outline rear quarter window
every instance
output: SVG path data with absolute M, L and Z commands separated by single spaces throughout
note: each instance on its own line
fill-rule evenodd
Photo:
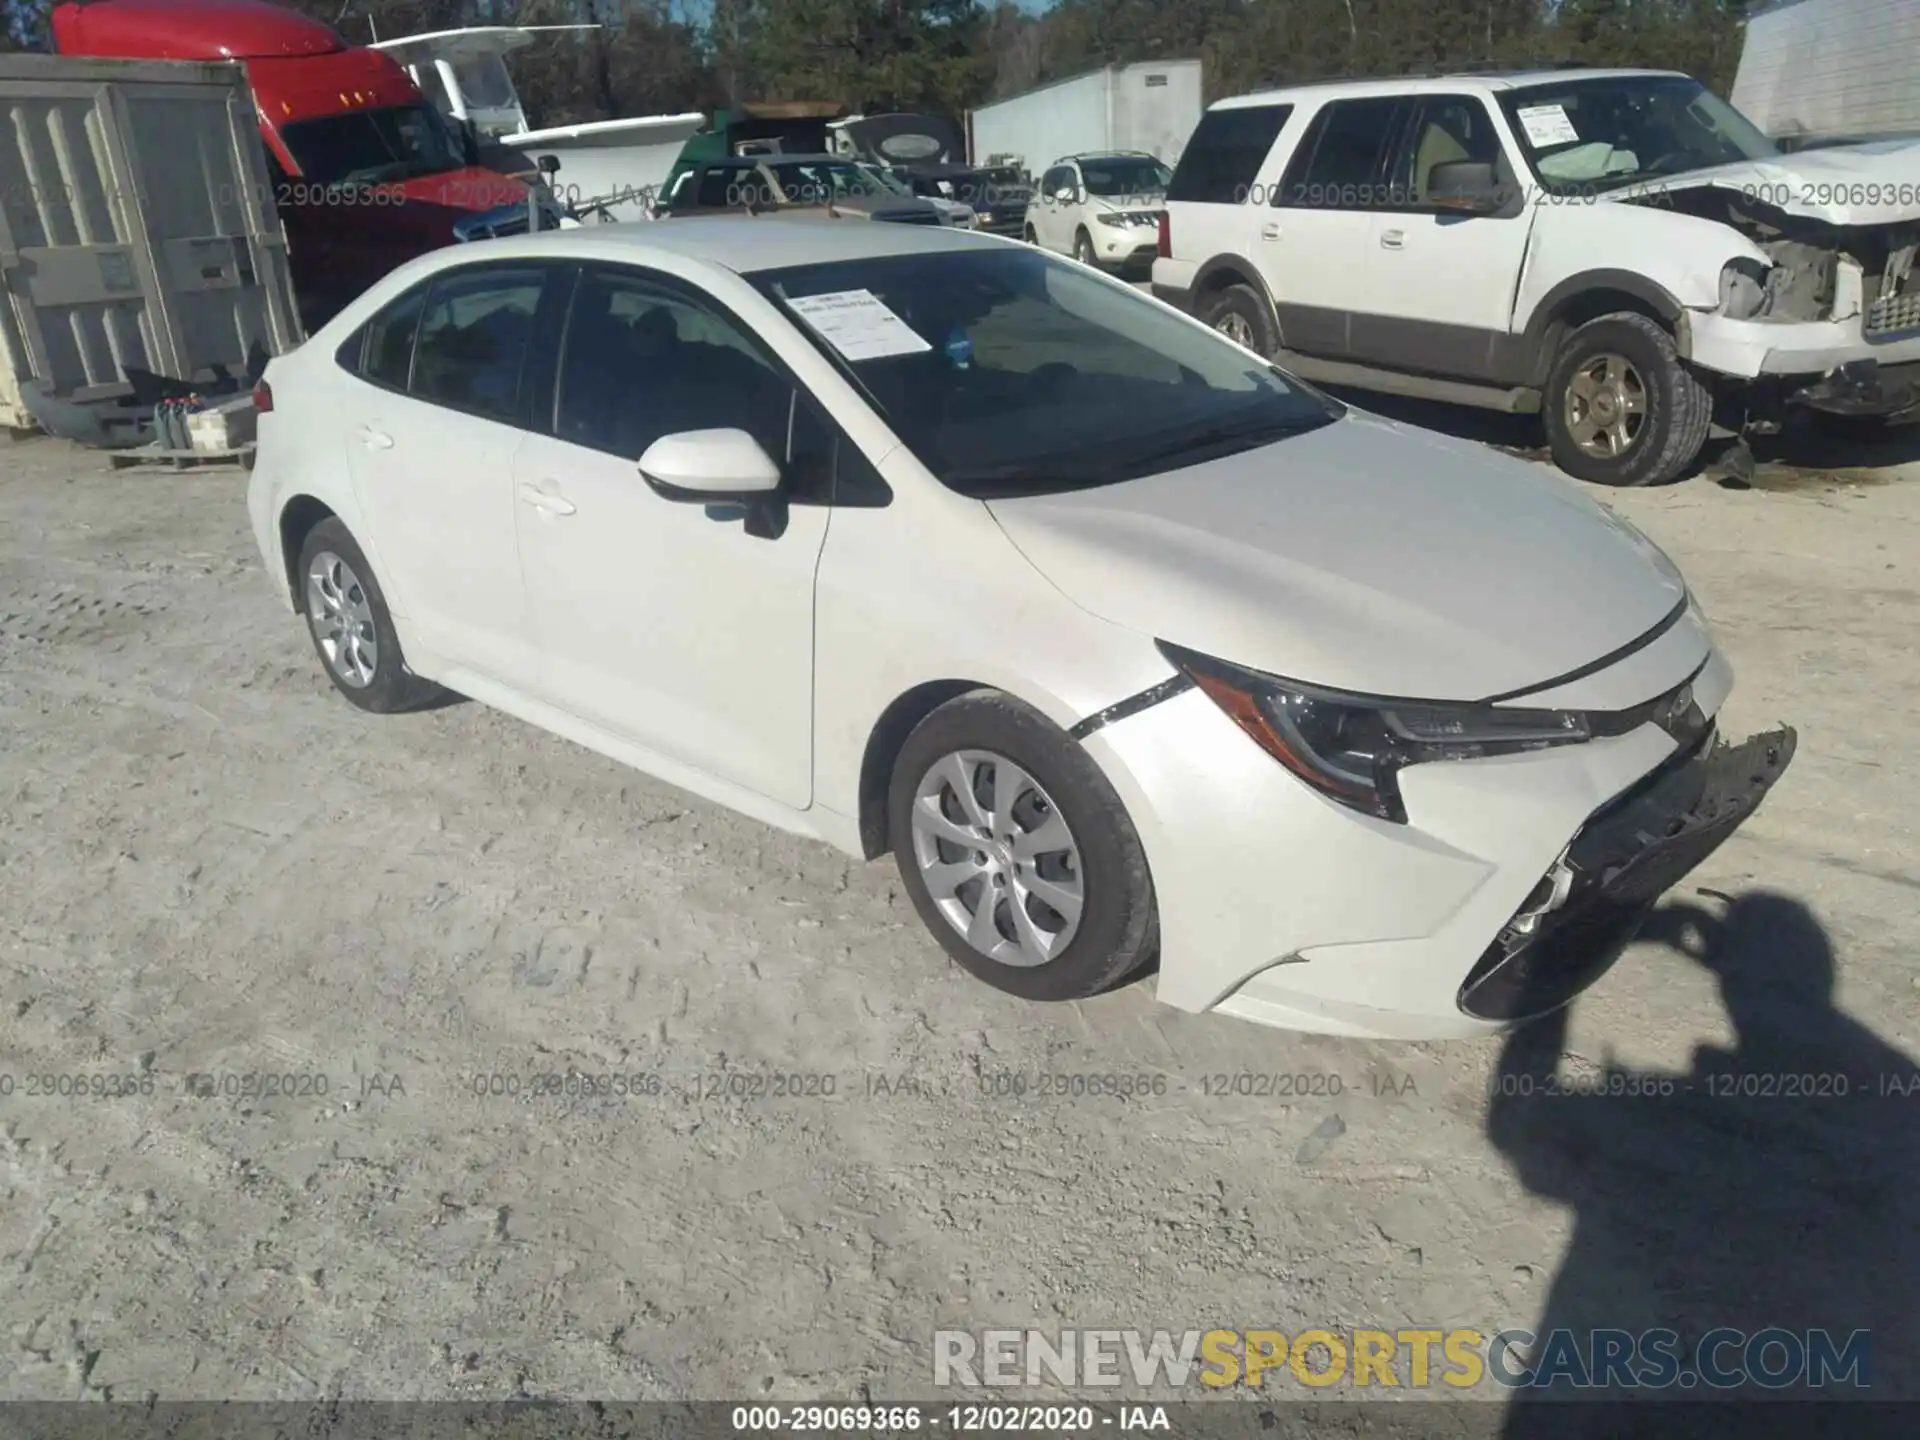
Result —
M 1208 110 L 1189 140 L 1174 171 L 1165 199 L 1170 202 L 1237 204 L 1249 201 L 1256 177 L 1293 111 L 1292 105 L 1278 104 Z

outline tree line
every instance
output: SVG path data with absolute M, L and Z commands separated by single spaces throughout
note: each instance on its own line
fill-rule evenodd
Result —
M 1209 98 L 1290 82 L 1463 66 L 1575 61 L 1593 65 L 1653 66 L 1687 71 L 1724 94 L 1732 84 L 1749 0 L 1057 0 L 1043 8 L 1023 8 L 1012 0 L 289 0 L 357 42 L 471 24 L 597 24 L 598 30 L 551 37 L 513 57 L 515 79 L 536 126 L 776 100 L 836 101 L 855 109 L 929 110 L 955 117 L 987 101 L 1108 64 L 1194 57 L 1203 61 Z M 31 44 L 44 30 L 44 0 L 8 0 L 14 44 Z

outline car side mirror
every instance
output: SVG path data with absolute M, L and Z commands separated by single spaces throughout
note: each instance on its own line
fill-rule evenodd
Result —
M 786 509 L 781 468 L 751 435 L 741 429 L 725 428 L 677 432 L 657 438 L 637 462 L 642 478 L 660 497 L 674 502 L 703 504 L 714 519 L 744 518 L 747 533 L 758 538 L 776 539 L 785 529 Z
M 1429 173 L 1427 201 L 1435 207 L 1464 214 L 1482 215 L 1495 213 L 1506 206 L 1508 195 L 1497 174 L 1495 165 L 1489 162 L 1460 161 L 1435 165 Z
M 664 498 L 691 503 L 742 502 L 778 491 L 783 479 L 780 468 L 753 437 L 744 430 L 729 428 L 678 432 L 659 437 L 647 449 L 638 462 L 644 480 Z
M 550 154 L 545 154 L 538 157 L 536 163 L 538 169 L 543 176 L 550 177 L 561 169 L 561 162 L 557 156 Z
M 1052 197 L 1056 202 L 1066 204 L 1074 203 L 1076 196 L 1076 188 L 1070 185 L 1066 185 L 1057 188 L 1053 193 Z

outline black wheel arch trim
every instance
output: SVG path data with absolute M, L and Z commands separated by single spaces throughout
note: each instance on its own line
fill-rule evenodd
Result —
M 1580 272 L 1557 283 L 1535 305 L 1524 332 L 1536 380 L 1544 380 L 1553 360 L 1545 347 L 1550 331 L 1569 303 L 1584 294 L 1607 291 L 1623 293 L 1649 306 L 1673 332 L 1681 357 L 1687 359 L 1690 349 L 1685 307 L 1669 290 L 1642 274 L 1626 270 L 1602 268 Z
M 1274 323 L 1276 335 L 1279 331 L 1276 303 L 1258 267 L 1244 257 L 1230 253 L 1222 253 L 1211 258 L 1196 271 L 1188 287 L 1197 319 L 1202 296 L 1214 288 L 1213 282 L 1223 272 L 1230 272 L 1242 277 L 1238 283 L 1245 283 L 1261 296 Z

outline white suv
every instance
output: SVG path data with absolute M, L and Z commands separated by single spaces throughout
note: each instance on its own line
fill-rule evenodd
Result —
M 1101 152 L 1062 157 L 1046 170 L 1029 209 L 1025 239 L 1044 248 L 1072 256 L 1083 263 L 1112 270 L 1146 269 L 1156 256 L 1159 223 L 1171 172 L 1156 156 L 1142 152 Z
M 1207 111 L 1171 179 L 1153 293 L 1313 380 L 1518 412 L 1541 411 L 1557 463 L 1587 481 L 1629 486 L 1674 478 L 1692 465 L 1715 421 L 1732 430 L 1777 428 L 1791 404 L 1845 416 L 1895 415 L 1920 405 L 1920 145 L 1886 144 L 1785 155 L 1731 106 L 1687 76 L 1668 72 L 1567 70 L 1322 84 L 1222 100 Z

